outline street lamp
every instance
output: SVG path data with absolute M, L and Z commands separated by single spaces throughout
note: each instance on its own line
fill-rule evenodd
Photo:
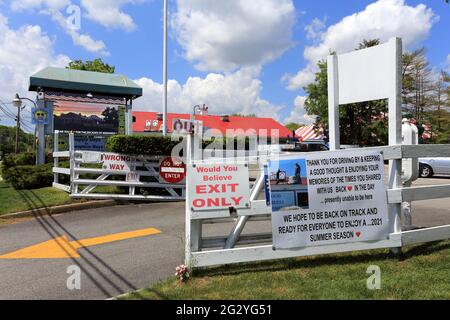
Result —
M 20 108 L 22 105 L 22 101 L 25 100 L 29 101 L 29 102 L 33 103 L 34 107 L 37 108 L 37 106 L 36 102 L 28 98 L 24 97 L 19 97 L 19 93 L 18 95 L 17 92 L 13 101 L 13 105 L 16 107 Z
M 197 105 L 193 107 L 193 119 L 191 120 L 195 120 L 196 113 L 197 111 L 202 112 L 207 112 L 209 108 L 205 105 L 207 104 L 203 104 L 201 107 L 201 105 Z
M 16 94 L 15 97 L 12 102 L 13 102 L 13 105 L 18 108 L 21 108 L 22 106 L 22 101 L 19 96 L 20 95 Z
M 23 105 L 22 101 L 25 100 L 32 102 L 36 109 L 37 107 L 36 103 L 32 100 L 28 98 L 22 97 L 21 98 L 17 92 L 12 102 L 14 107 L 15 106 L 18 110 L 16 120 L 16 136 L 15 149 L 15 153 L 16 155 L 19 151 L 19 143 L 20 123 L 20 115 L 21 111 L 26 107 Z

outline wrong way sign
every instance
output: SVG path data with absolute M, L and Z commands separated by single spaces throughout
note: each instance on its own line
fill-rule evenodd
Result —
M 186 165 L 181 159 L 173 157 L 168 157 L 161 160 L 160 165 L 160 176 L 164 182 L 169 183 L 176 184 L 184 182 L 186 175 Z

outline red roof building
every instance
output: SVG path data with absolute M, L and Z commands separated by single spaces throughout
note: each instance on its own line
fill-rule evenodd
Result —
M 258 136 L 277 136 L 281 138 L 292 136 L 292 132 L 272 118 L 243 117 L 239 116 L 228 116 L 206 115 L 196 115 L 195 119 L 203 122 L 203 126 L 205 130 L 210 129 L 217 129 L 224 135 L 226 135 L 228 130 L 235 131 L 236 135 L 240 135 L 251 130 L 255 130 Z M 161 132 L 163 123 L 162 120 L 162 114 L 155 112 L 132 112 L 135 119 L 133 126 L 133 132 Z M 172 113 L 168 113 L 168 133 L 172 132 L 173 121 L 177 119 L 190 119 L 191 115 L 187 114 Z

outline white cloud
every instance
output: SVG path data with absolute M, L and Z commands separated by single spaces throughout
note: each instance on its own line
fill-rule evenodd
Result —
M 322 20 L 315 18 L 309 25 L 305 26 L 304 30 L 306 31 L 306 36 L 308 40 L 316 41 L 321 39 L 324 33 L 324 31 L 326 27 L 325 23 L 326 19 Z
M 172 18 L 172 23 L 178 41 L 184 49 L 186 59 L 195 63 L 197 68 L 204 71 L 230 71 L 242 66 L 259 66 L 269 61 L 276 59 L 292 45 L 292 33 L 296 20 L 295 9 L 292 0 L 232 0 L 222 1 L 200 0 L 177 0 L 177 9 Z
M 0 84 L 1 82 L 0 99 L 4 102 L 10 102 L 13 98 L 15 93 L 19 93 L 20 95 L 32 97 L 28 92 L 29 77 L 36 72 L 48 66 L 56 66 L 61 67 L 66 65 L 70 60 L 68 56 L 55 54 L 53 50 L 53 41 L 43 32 L 39 26 L 26 25 L 17 29 L 13 29 L 9 27 L 7 18 L 0 14 Z M 2 124 L 4 124 L 6 119 L 2 115 Z
M 193 77 L 188 78 L 185 84 L 181 84 L 174 80 L 168 81 L 168 106 L 169 112 L 191 113 L 194 105 L 205 103 L 209 108 L 210 114 L 231 114 L 235 113 L 246 114 L 256 114 L 260 116 L 272 117 L 277 119 L 277 113 L 281 110 L 280 106 L 274 105 L 268 101 L 261 98 L 262 85 L 260 80 L 256 79 L 260 72 L 260 68 L 243 68 L 237 72 L 223 75 L 223 74 L 210 73 L 205 78 Z M 144 96 L 136 101 L 133 109 L 144 111 L 158 111 L 162 110 L 162 85 L 147 78 L 142 78 L 135 81 L 143 88 Z
M 132 31 L 136 29 L 136 25 L 132 17 L 121 10 L 122 7 L 127 4 L 135 4 L 143 2 L 143 0 L 81 0 L 81 4 L 86 11 L 86 17 L 96 22 L 105 27 L 113 29 L 122 29 L 128 31 Z
M 90 52 L 99 53 L 103 55 L 109 55 L 105 43 L 101 40 L 94 40 L 89 34 L 81 33 L 76 29 L 71 26 L 67 20 L 68 16 L 64 16 L 63 12 L 65 13 L 67 8 L 72 4 L 70 0 L 13 0 L 11 3 L 11 8 L 16 11 L 31 10 L 35 10 L 40 13 L 50 16 L 71 38 L 74 44 L 81 47 Z M 94 3 L 99 1 L 90 1 Z
M 297 96 L 294 101 L 294 108 L 290 114 L 284 121 L 286 124 L 292 122 L 302 124 L 311 124 L 315 122 L 315 118 L 316 117 L 307 115 L 307 113 L 305 107 L 305 102 L 307 97 L 303 96 Z
M 72 13 L 66 12 L 67 8 L 73 3 L 69 0 L 13 0 L 10 5 L 13 10 L 18 11 L 30 10 L 49 15 L 72 39 L 74 44 L 81 47 L 90 52 L 99 53 L 103 55 L 109 55 L 105 43 L 101 40 L 95 40 L 89 34 L 80 32 L 81 31 L 71 27 L 68 23 L 67 19 Z M 124 5 L 141 3 L 147 0 L 81 0 L 80 4 L 83 8 L 85 12 L 83 16 L 98 23 L 103 26 L 113 29 L 122 29 L 126 31 L 133 31 L 136 27 L 133 18 L 121 10 Z
M 76 29 L 71 27 L 68 22 L 66 17 L 59 11 L 54 9 L 48 9 L 46 10 L 41 10 L 41 13 L 49 15 L 67 34 L 71 37 L 74 44 L 80 46 L 86 50 L 90 52 L 99 53 L 106 56 L 110 53 L 107 51 L 105 43 L 101 40 L 97 40 L 93 39 L 90 35 L 81 33 Z
M 301 88 L 311 82 L 314 78 L 313 74 L 316 69 L 317 61 L 325 58 L 331 51 L 335 51 L 339 53 L 353 50 L 361 42 L 365 39 L 371 39 L 378 38 L 383 42 L 393 37 L 402 37 L 405 48 L 414 46 L 424 40 L 428 35 L 432 26 L 438 19 L 430 8 L 423 4 L 412 6 L 407 5 L 404 0 L 380 0 L 369 5 L 362 11 L 349 16 L 345 17 L 339 22 L 331 26 L 320 35 L 314 35 L 321 38 L 321 42 L 319 44 L 306 47 L 304 51 L 304 58 L 308 61 L 308 65 L 302 70 L 295 75 L 288 75 L 283 78 L 287 83 L 287 87 L 292 90 L 296 90 Z
M 132 17 L 124 12 L 123 12 L 122 7 L 128 4 L 138 4 L 148 0 L 80 0 L 81 5 L 85 11 L 85 17 L 94 21 L 103 26 L 113 29 L 122 29 L 127 31 L 131 31 L 135 29 L 136 25 Z M 16 11 L 30 10 L 35 9 L 48 9 L 61 11 L 66 9 L 73 2 L 70 0 L 11 0 L 11 8 Z
M 300 89 L 308 84 L 313 82 L 315 78 L 315 74 L 317 70 L 317 68 L 315 64 L 309 63 L 304 69 L 300 70 L 297 74 L 293 75 L 287 74 L 286 75 L 282 77 L 282 81 L 287 84 L 287 88 L 290 90 L 296 90 Z
M 16 11 L 19 11 L 33 9 L 47 8 L 58 9 L 58 10 L 68 6 L 70 4 L 70 0 L 12 0 L 11 3 L 11 8 Z

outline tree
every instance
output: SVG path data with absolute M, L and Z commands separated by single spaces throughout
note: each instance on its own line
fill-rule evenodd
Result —
M 115 73 L 115 67 L 107 64 L 102 61 L 103 60 L 99 58 L 92 61 L 87 61 L 83 62 L 82 60 L 76 60 L 69 62 L 68 66 L 65 68 L 70 69 L 71 69 L 87 71 L 91 71 L 103 73 L 108 73 L 112 74 Z
M 250 117 L 257 117 L 257 115 L 255 114 L 244 114 L 234 113 L 236 114 L 232 114 L 231 116 L 238 117 L 245 117 L 243 118 Z
M 299 128 L 304 126 L 304 124 L 300 124 L 293 122 L 291 122 L 284 126 L 288 129 L 292 131 L 295 130 L 299 129 Z
M 420 122 L 424 121 L 425 110 L 433 103 L 431 96 L 435 86 L 435 83 L 432 78 L 432 71 L 426 56 L 426 52 L 425 48 L 421 48 L 409 53 L 405 53 L 403 56 L 403 70 L 402 74 L 403 78 L 403 85 L 402 98 L 404 109 L 408 112 L 416 119 Z
M 15 147 L 15 142 L 16 128 L 12 127 L 2 126 L 0 124 L 0 158 L 8 154 L 14 153 Z M 34 136 L 25 132 L 20 129 L 19 136 L 19 149 L 24 152 L 28 152 L 33 151 Z
M 449 84 L 450 79 L 449 75 L 445 71 L 441 70 L 435 83 L 433 89 L 433 103 L 437 108 L 438 117 L 437 120 L 437 129 L 441 131 L 441 117 L 440 115 L 443 107 L 448 106 L 448 92 L 450 87 Z
M 108 123 L 117 124 L 119 120 L 119 114 L 117 109 L 112 107 L 108 107 L 102 112 L 102 116 L 104 116 L 104 121 Z
M 341 143 L 345 144 L 371 146 L 386 145 L 388 138 L 388 123 L 386 118 L 387 110 L 387 102 L 383 100 L 351 104 L 343 106 L 339 109 L 339 113 L 341 128 Z M 318 115 L 321 121 L 316 126 L 328 127 L 328 88 L 327 65 L 326 61 L 320 61 L 318 64 L 319 70 L 316 74 L 315 81 L 304 88 L 308 96 L 305 103 L 305 107 L 309 115 Z M 365 40 L 360 44 L 356 50 L 358 50 L 377 45 L 381 42 L 377 38 L 370 40 Z

